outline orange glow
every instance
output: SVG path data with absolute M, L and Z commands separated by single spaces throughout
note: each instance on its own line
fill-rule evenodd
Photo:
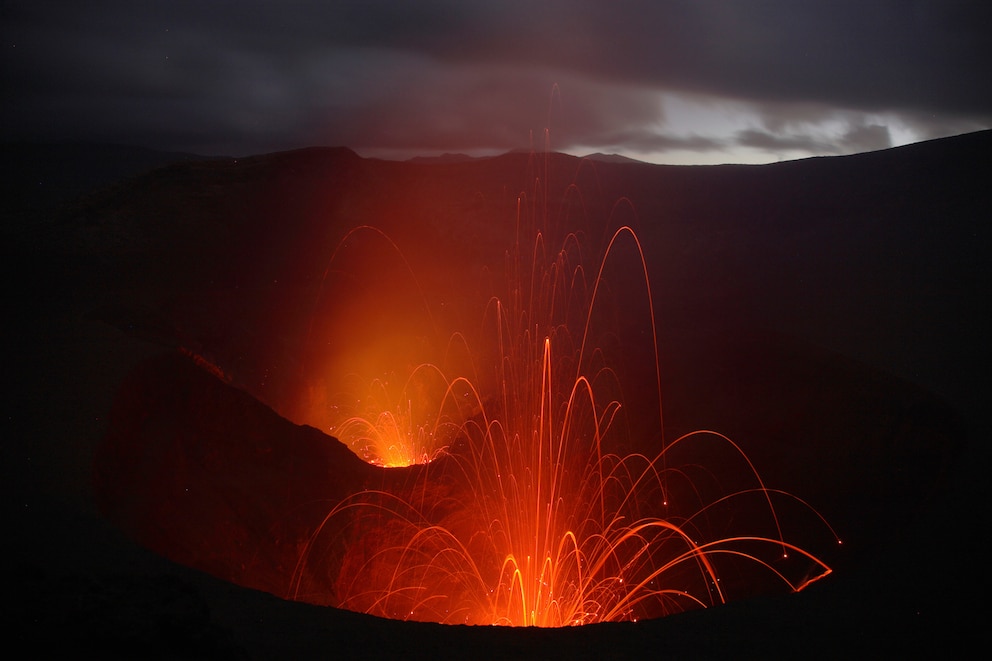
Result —
M 312 320 L 307 343 L 315 348 L 321 368 L 310 371 L 318 376 L 307 377 L 309 385 L 300 415 L 309 423 L 334 435 L 366 461 L 377 466 L 399 467 L 428 462 L 450 439 L 452 398 L 446 378 L 429 359 L 435 352 L 436 325 L 412 268 L 391 238 L 377 228 L 362 226 L 348 232 L 332 255 L 318 295 L 318 305 L 329 300 L 339 308 L 327 327 L 317 328 Z
M 389 254 L 393 277 L 378 271 L 372 299 L 354 306 L 343 318 L 363 329 L 348 336 L 336 335 L 327 343 L 353 342 L 351 354 L 331 346 L 321 367 L 327 380 L 314 379 L 306 414 L 368 461 L 385 467 L 425 463 L 401 491 L 368 489 L 336 503 L 310 537 L 295 570 L 291 597 L 396 619 L 519 626 L 561 626 L 656 617 L 772 590 L 798 591 L 832 572 L 805 544 L 838 542 L 824 519 L 797 497 L 767 487 L 746 455 L 731 439 L 713 431 L 700 431 L 669 441 L 664 438 L 659 351 L 648 268 L 635 231 L 626 225 L 616 229 L 596 255 L 583 232 L 559 230 L 569 219 L 551 212 L 540 180 L 531 196 L 519 198 L 514 245 L 506 252 L 504 288 L 474 301 L 463 278 L 449 277 L 453 300 L 465 301 L 461 319 L 475 320 L 473 327 L 441 330 L 397 245 L 375 228 L 360 228 L 345 236 L 342 247 L 366 235 Z M 383 260 L 365 260 L 349 271 L 338 247 L 322 285 L 333 289 L 337 274 L 368 282 Z M 803 544 L 795 542 L 786 521 L 802 520 Z M 335 372 L 350 375 L 341 385 L 328 383 Z M 325 337 L 312 327 L 311 344 Z M 631 318 L 644 321 L 631 332 Z

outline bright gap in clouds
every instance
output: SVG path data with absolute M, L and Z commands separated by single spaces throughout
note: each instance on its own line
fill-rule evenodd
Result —
M 762 164 L 819 156 L 839 155 L 873 151 L 984 128 L 980 123 L 964 122 L 943 127 L 920 127 L 927 122 L 893 112 L 870 112 L 831 108 L 816 104 L 770 105 L 707 96 L 659 92 L 661 113 L 656 124 L 644 129 L 655 133 L 656 139 L 642 140 L 639 144 L 577 145 L 563 151 L 579 156 L 597 152 L 622 155 L 649 163 L 681 165 L 742 164 Z
M 618 155 L 650 163 L 678 165 L 763 164 L 821 156 L 832 156 L 868 152 L 990 128 L 982 118 L 943 116 L 898 110 L 858 110 L 811 102 L 762 102 L 701 94 L 606 85 L 572 79 L 561 85 L 562 93 L 553 92 L 549 109 L 539 113 L 540 102 L 521 110 L 513 92 L 520 86 L 520 72 L 493 70 L 482 87 L 466 86 L 472 93 L 452 94 L 450 87 L 420 76 L 421 84 L 436 91 L 423 97 L 438 100 L 432 104 L 414 100 L 404 104 L 408 114 L 399 117 L 383 112 L 390 120 L 348 134 L 365 136 L 369 144 L 353 147 L 363 156 L 397 160 L 454 153 L 477 157 L 498 155 L 513 149 L 549 149 L 577 156 L 596 154 Z M 483 92 L 489 87 L 507 91 L 496 109 Z M 527 87 L 532 98 L 544 84 L 545 74 L 534 74 Z M 543 134 L 550 123 L 548 143 Z M 469 80 L 480 78 L 477 69 Z M 429 149 L 428 144 L 449 146 Z

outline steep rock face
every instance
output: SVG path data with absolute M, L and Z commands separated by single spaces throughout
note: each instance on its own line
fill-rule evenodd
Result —
M 241 586 L 322 605 L 339 605 L 336 583 L 348 572 L 348 563 L 365 563 L 369 557 L 348 547 L 376 530 L 354 523 L 355 511 L 328 515 L 351 496 L 365 492 L 388 494 L 407 503 L 417 498 L 451 504 L 447 457 L 428 466 L 386 469 L 365 463 L 339 441 L 311 427 L 292 424 L 244 392 L 224 382 L 222 374 L 181 352 L 166 352 L 137 365 L 122 384 L 109 420 L 107 434 L 94 456 L 94 490 L 101 513 L 140 544 L 174 561 Z
M 375 469 L 362 461 L 340 443 L 314 429 L 293 425 L 243 392 L 229 386 L 182 354 L 167 353 L 143 363 L 126 378 L 110 418 L 106 439 L 95 455 L 94 487 L 101 512 L 141 544 L 181 564 L 200 569 L 225 580 L 285 597 L 289 595 L 294 569 L 309 536 L 335 503 L 372 482 Z

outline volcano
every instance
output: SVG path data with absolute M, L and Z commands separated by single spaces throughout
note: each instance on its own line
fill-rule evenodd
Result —
M 104 149 L 67 158 L 58 147 L 7 146 L 7 162 L 44 162 L 64 191 L 40 198 L 11 175 L 5 217 L 14 391 L 6 446 L 9 568 L 15 593 L 6 601 L 20 639 L 37 649 L 262 658 L 347 652 L 349 656 L 513 657 L 633 655 L 659 649 L 696 657 L 754 651 L 815 656 L 848 650 L 945 653 L 977 634 L 977 617 L 961 567 L 975 567 L 986 504 L 988 331 L 990 131 L 877 152 L 760 166 L 671 167 L 544 154 L 516 154 L 450 163 L 365 160 L 345 148 L 316 148 L 233 160 L 161 155 L 161 165 Z M 809 502 L 845 543 L 823 552 L 833 572 L 797 594 L 766 593 L 665 617 L 552 629 L 462 626 L 400 621 L 292 600 L 310 525 L 355 492 L 405 493 L 430 484 L 438 503 L 462 498 L 444 458 L 395 470 L 371 464 L 334 436 L 331 421 L 313 412 L 339 392 L 307 378 L 342 365 L 361 370 L 359 346 L 371 336 L 391 347 L 369 371 L 391 369 L 411 344 L 430 345 L 431 327 L 470 328 L 470 301 L 485 299 L 518 236 L 521 204 L 590 245 L 603 245 L 616 225 L 636 231 L 650 275 L 658 356 L 622 360 L 630 373 L 657 364 L 665 439 L 708 428 L 735 440 L 766 483 Z M 335 282 L 332 254 L 348 237 L 362 277 Z M 610 332 L 644 325 L 617 284 Z M 462 415 L 470 420 L 489 404 L 481 398 Z M 346 551 L 325 540 L 324 553 L 339 560 Z M 393 314 L 404 320 L 403 333 L 387 332 Z M 348 235 L 356 227 L 377 227 L 371 238 Z M 456 434 L 446 440 L 452 456 L 465 441 Z M 123 163 L 142 165 L 120 179 Z M 328 578 L 323 595 L 340 589 Z M 623 406 L 643 404 L 635 393 Z

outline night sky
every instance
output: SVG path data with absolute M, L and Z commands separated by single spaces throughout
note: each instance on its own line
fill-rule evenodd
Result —
M 456 152 L 479 155 L 544 146 L 548 127 L 551 149 L 577 154 L 606 152 L 662 163 L 760 162 L 867 151 L 992 127 L 992 4 L 986 0 L 840 0 L 825 2 L 737 0 L 486 1 L 436 0 L 413 2 L 114 1 L 58 2 L 3 0 L 0 18 L 3 51 L 2 140 L 111 142 L 212 155 L 244 155 L 318 145 L 349 146 L 365 156 L 396 158 Z

